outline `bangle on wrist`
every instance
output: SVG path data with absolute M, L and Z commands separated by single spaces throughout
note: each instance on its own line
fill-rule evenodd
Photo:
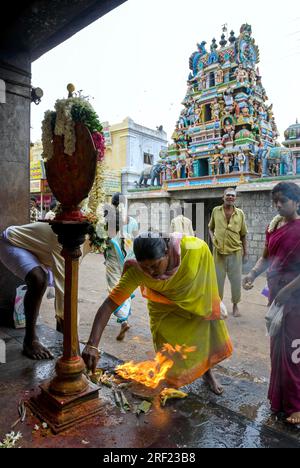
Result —
M 88 344 L 86 344 L 86 348 L 87 347 L 91 349 L 95 349 L 94 350 L 98 351 L 99 355 L 100 353 L 100 349 L 92 345 Z

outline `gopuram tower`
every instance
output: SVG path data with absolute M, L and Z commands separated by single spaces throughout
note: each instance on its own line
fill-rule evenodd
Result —
M 225 27 L 219 43 L 213 38 L 209 51 L 205 41 L 197 44 L 197 50 L 191 56 L 189 60 L 190 71 L 186 96 L 182 102 L 183 106 L 172 137 L 174 142 L 163 157 L 164 161 L 163 179 L 167 186 L 177 179 L 185 179 L 194 185 L 208 185 L 245 182 L 261 176 L 263 169 L 263 159 L 267 157 L 270 149 L 277 145 L 276 141 L 279 135 L 273 113 L 273 105 L 268 103 L 268 97 L 257 65 L 259 61 L 259 50 L 252 36 L 252 27 L 245 23 L 240 30 L 238 38 L 233 31 L 226 38 Z

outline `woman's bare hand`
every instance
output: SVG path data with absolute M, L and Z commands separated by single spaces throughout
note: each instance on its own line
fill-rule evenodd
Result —
M 100 356 L 100 352 L 96 349 L 93 348 L 88 345 L 86 345 L 82 353 L 82 357 L 85 363 L 88 370 L 90 371 L 94 374 L 95 373 Z
M 242 284 L 244 289 L 247 290 L 251 290 L 254 286 L 254 278 L 252 274 L 250 272 L 248 275 L 243 278 Z

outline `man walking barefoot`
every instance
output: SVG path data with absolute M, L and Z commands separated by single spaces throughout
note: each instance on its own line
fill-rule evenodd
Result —
M 243 261 L 247 261 L 247 240 L 246 242 L 247 229 L 244 212 L 235 206 L 236 198 L 236 191 L 232 188 L 227 188 L 224 193 L 224 204 L 214 208 L 209 225 L 209 232 L 214 248 L 214 256 L 220 297 L 223 301 L 225 279 L 227 275 L 231 284 L 231 288 L 233 308 L 233 317 L 241 317 L 238 305 L 241 300 L 242 268 Z

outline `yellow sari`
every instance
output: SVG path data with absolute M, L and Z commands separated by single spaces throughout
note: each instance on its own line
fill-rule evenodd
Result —
M 225 323 L 220 318 L 220 301 L 213 258 L 207 244 L 203 241 L 194 237 L 184 237 L 181 242 L 181 263 L 176 273 L 167 280 L 156 280 L 143 273 L 138 267 L 131 267 L 124 274 L 119 283 L 109 296 L 111 300 L 120 305 L 140 286 L 144 297 L 148 298 L 148 307 L 150 318 L 150 324 L 155 350 L 158 351 L 166 344 L 195 347 L 196 351 L 191 353 L 187 353 L 184 359 L 176 357 L 174 367 L 167 373 L 168 381 L 173 385 L 179 387 L 189 383 L 200 377 L 212 367 L 231 356 L 233 350 L 231 341 Z

